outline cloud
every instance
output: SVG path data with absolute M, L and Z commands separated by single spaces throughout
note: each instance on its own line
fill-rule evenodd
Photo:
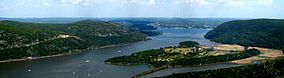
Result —
M 72 3 L 73 4 L 78 4 L 82 2 L 82 0 L 73 0 Z
M 205 5 L 210 3 L 204 0 L 191 0 L 191 2 L 196 4 L 197 5 Z
M 242 7 L 241 8 L 247 7 L 262 6 L 273 6 L 273 0 L 16 0 L 14 1 L 10 0 L 6 2 L 11 2 L 9 3 L 4 3 L 4 6 L 2 3 L 2 7 L 9 7 L 13 6 L 18 7 L 31 7 L 46 6 L 50 6 L 54 7 L 61 6 L 67 7 L 74 6 L 98 6 L 95 4 L 102 5 L 109 5 L 106 7 L 118 6 L 127 7 L 124 5 L 137 6 L 142 6 L 140 7 L 147 6 L 153 6 L 151 5 L 160 6 L 168 6 L 175 5 L 173 6 L 180 5 L 184 6 L 183 5 L 191 7 L 207 7 L 212 8 L 210 7 L 223 8 L 228 8 L 226 7 L 233 8 L 231 7 L 236 8 Z M 1 0 L 0 2 L 1 4 Z
M 148 3 L 148 5 L 153 5 L 157 2 L 154 0 L 149 0 Z
M 73 5 L 79 4 L 83 2 L 83 0 L 61 0 L 62 3 L 75 4 Z M 89 1 L 90 0 L 88 0 L 88 1 Z
M 271 6 L 273 3 L 273 1 L 271 0 L 258 0 L 257 5 L 262 6 Z
M 60 2 L 62 3 L 59 5 L 64 6 L 75 6 L 73 5 L 77 6 L 84 5 L 82 6 L 87 6 L 97 3 L 98 0 L 61 0 Z
M 246 1 L 247 0 L 218 0 L 217 2 L 222 5 L 229 7 L 243 7 L 247 4 Z
M 179 4 L 183 4 L 196 5 L 200 6 L 201 5 L 206 5 L 211 3 L 205 0 L 177 0 L 175 1 L 174 2 L 174 3 Z
M 110 0 L 111 3 L 119 4 L 123 5 L 129 3 L 137 3 L 137 1 L 135 0 Z
M 44 4 L 40 1 L 36 1 L 28 0 L 19 0 L 9 3 L 5 3 L 6 7 L 12 7 L 10 8 L 18 7 L 22 7 L 20 8 L 25 7 L 36 7 L 41 6 Z
M 44 2 L 43 4 L 44 6 L 48 6 L 51 5 L 47 2 Z
M 156 0 L 109 0 L 111 3 L 125 5 L 130 4 L 143 5 L 154 5 L 157 3 L 155 2 L 159 2 Z M 101 1 L 104 2 L 108 2 L 106 1 Z M 160 0 L 162 2 L 164 1 Z
M 132 3 L 137 3 L 137 0 L 131 0 Z

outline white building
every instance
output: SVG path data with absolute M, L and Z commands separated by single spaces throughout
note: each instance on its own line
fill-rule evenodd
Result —
M 68 35 L 59 35 L 58 38 L 67 38 L 71 36 Z

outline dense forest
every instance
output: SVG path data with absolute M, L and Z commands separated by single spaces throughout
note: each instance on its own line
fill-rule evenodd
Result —
M 260 47 L 277 48 L 282 48 L 284 45 L 284 32 L 283 34 L 284 28 L 284 20 L 272 19 L 256 19 L 252 20 L 239 20 L 227 22 L 222 24 L 213 30 L 209 31 L 204 37 L 213 41 L 229 44 L 237 44 L 245 46 L 256 46 Z
M 92 21 L 88 20 L 71 23 L 65 24 L 59 24 L 37 23 L 31 23 L 11 21 L 5 20 L 7 21 L 0 21 L 0 60 L 12 59 L 16 59 L 25 57 L 34 56 L 32 57 L 41 56 L 51 55 L 70 52 L 76 52 L 83 49 L 90 47 L 97 47 L 111 45 L 116 45 L 129 43 L 144 40 L 146 40 L 146 35 L 141 33 L 138 31 L 134 31 L 127 28 L 122 25 L 117 23 L 103 22 Z
M 262 64 L 247 65 L 245 66 L 229 68 L 224 69 L 212 70 L 205 71 L 199 72 L 191 72 L 185 73 L 173 74 L 169 76 L 161 77 L 162 78 L 283 78 L 284 76 L 284 60 L 283 58 L 279 58 L 279 59 L 271 61 L 268 61 Z

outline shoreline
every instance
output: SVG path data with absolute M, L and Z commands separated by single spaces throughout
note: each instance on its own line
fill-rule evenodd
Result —
M 229 61 L 225 62 L 212 63 L 208 64 L 202 64 L 186 65 L 173 65 L 175 66 L 166 65 L 159 67 L 155 67 L 149 64 L 141 63 L 142 64 L 134 63 L 136 64 L 131 63 L 125 64 L 118 63 L 104 62 L 107 64 L 113 65 L 124 66 L 139 65 L 140 65 L 144 64 L 149 66 L 150 68 L 151 69 L 140 73 L 134 74 L 136 75 L 131 76 L 131 78 L 137 78 L 142 77 L 146 75 L 150 74 L 163 70 L 171 68 L 176 68 L 189 67 L 193 67 L 208 66 L 218 64 L 229 64 L 236 65 L 233 67 L 243 66 L 243 64 L 233 63 Z M 252 62 L 251 64 L 253 64 Z
M 243 66 L 240 64 L 233 63 L 227 62 L 221 62 L 217 63 L 213 63 L 207 64 L 203 64 L 199 65 L 201 64 L 191 65 L 176 65 L 172 66 L 166 65 L 161 67 L 155 68 L 151 68 L 150 70 L 146 71 L 136 74 L 130 78 L 137 78 L 142 77 L 146 75 L 150 74 L 163 70 L 172 68 L 176 68 L 191 67 L 198 67 L 205 66 L 209 66 L 217 64 L 229 64 L 236 65 L 233 67 Z
M 238 66 L 246 65 L 251 64 L 256 64 L 253 62 L 249 62 L 244 59 L 248 59 L 256 57 L 262 56 L 267 53 L 267 52 L 263 51 L 264 48 L 255 47 L 251 47 L 251 48 L 255 48 L 259 50 L 263 54 L 258 54 L 258 55 L 242 59 L 234 60 L 233 61 L 219 62 L 215 63 L 203 64 L 185 65 L 177 65 L 171 66 L 167 65 L 160 67 L 154 68 L 150 65 L 149 65 L 151 69 L 150 70 L 139 73 L 132 76 L 131 78 L 136 78 L 144 76 L 149 74 L 154 73 L 158 71 L 170 68 L 173 68 L 188 67 L 205 66 L 208 66 L 216 64 L 232 64 Z M 215 47 L 214 49 L 216 49 L 222 51 L 232 51 L 230 50 L 237 51 L 243 51 L 243 46 L 235 45 L 230 45 L 226 44 L 228 45 L 220 45 Z M 121 63 L 116 63 L 106 62 L 106 64 L 117 65 L 136 65 L 138 64 L 133 64 L 129 63 L 125 64 Z M 268 49 L 268 53 L 270 51 L 272 50 L 277 51 L 279 50 L 277 50 L 266 48 L 264 49 L 267 51 Z M 241 64 L 239 61 L 243 62 L 244 61 L 248 62 L 247 64 Z M 255 59 L 253 60 L 249 60 L 252 61 L 258 61 Z M 267 54 L 270 55 L 272 54 Z M 274 56 L 277 57 L 279 56 Z M 237 62 L 234 62 L 235 61 Z
M 123 43 L 121 44 L 113 45 L 109 45 L 97 47 L 87 47 L 89 48 L 82 49 L 78 51 L 74 51 L 70 53 L 70 52 L 63 53 L 52 55 L 45 56 L 33 57 L 32 58 L 26 57 L 19 59 L 12 59 L 4 60 L 0 61 L 0 65 L 2 63 L 17 62 L 21 61 L 34 60 L 47 58 L 56 57 L 62 56 L 71 55 L 75 54 L 80 53 L 87 50 L 93 50 L 107 48 L 115 47 L 129 45 L 132 43 Z
M 171 67 L 167 65 L 164 66 L 156 68 L 153 68 L 147 71 L 146 71 L 136 74 L 130 78 L 136 78 L 144 76 L 149 74 L 154 73 L 158 71 L 163 70 Z

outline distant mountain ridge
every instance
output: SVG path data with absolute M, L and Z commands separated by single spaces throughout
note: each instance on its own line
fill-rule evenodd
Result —
M 129 26 L 134 27 L 132 28 L 137 28 L 145 30 L 146 29 L 152 29 L 150 30 L 156 29 L 156 27 L 169 28 L 213 28 L 225 22 L 233 20 L 239 19 L 241 18 L 166 18 L 144 17 L 140 17 L 134 18 L 136 17 L 122 18 L 68 18 L 60 17 L 58 18 L 0 18 L 0 20 L 10 20 L 24 22 L 43 23 L 47 23 L 60 24 L 71 23 L 86 20 L 92 20 L 97 21 L 110 22 L 125 23 Z M 153 27 L 154 25 L 155 27 Z

